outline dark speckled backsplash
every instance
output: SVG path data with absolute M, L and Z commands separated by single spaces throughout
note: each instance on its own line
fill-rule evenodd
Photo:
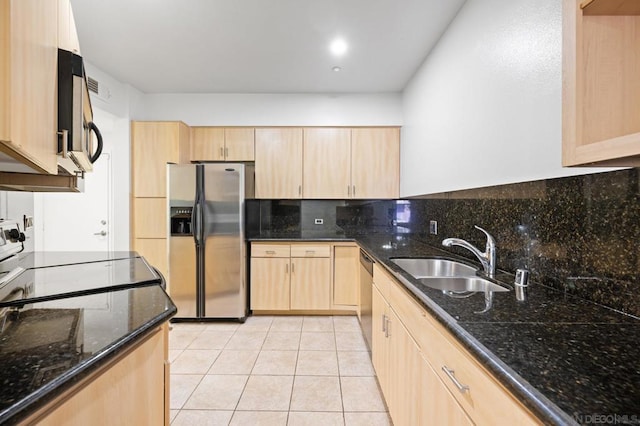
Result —
M 625 170 L 446 193 L 410 200 L 411 217 L 409 226 L 414 236 L 432 245 L 440 246 L 442 239 L 449 237 L 464 238 L 480 248 L 484 248 L 485 238 L 473 225 L 482 226 L 495 237 L 497 244 L 497 268 L 513 273 L 517 268 L 530 269 L 533 283 L 539 282 L 630 314 L 640 316 L 640 168 Z M 438 235 L 428 235 L 429 220 L 438 221 Z M 466 257 L 475 258 L 469 251 L 456 247 L 448 249 Z

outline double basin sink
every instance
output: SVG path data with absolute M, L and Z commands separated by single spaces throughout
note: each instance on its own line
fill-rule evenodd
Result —
M 511 291 L 509 289 L 477 275 L 478 269 L 474 267 L 456 261 L 436 258 L 391 258 L 392 262 L 426 286 L 435 289 L 440 290 L 444 293 L 453 297 L 473 294 L 476 292 L 500 292 Z

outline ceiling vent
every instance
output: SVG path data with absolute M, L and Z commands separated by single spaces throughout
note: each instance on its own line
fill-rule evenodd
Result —
M 87 77 L 87 83 L 89 91 L 97 95 L 98 98 L 105 102 L 109 102 L 111 97 L 111 93 L 108 87 L 96 80 L 88 76 Z

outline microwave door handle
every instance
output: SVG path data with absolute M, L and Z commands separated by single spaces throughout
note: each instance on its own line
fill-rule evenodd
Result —
M 103 148 L 103 138 L 100 131 L 93 121 L 88 123 L 88 128 L 93 131 L 96 136 L 97 146 L 95 153 L 90 157 L 90 162 L 93 164 L 100 156 L 102 152 Z

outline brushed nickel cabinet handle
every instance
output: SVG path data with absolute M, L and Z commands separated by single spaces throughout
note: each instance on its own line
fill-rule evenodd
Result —
M 289 264 L 286 264 L 285 267 L 285 273 L 288 274 L 289 270 Z
M 223 147 L 220 147 L 220 157 L 223 158 L 224 158 L 224 151 Z
M 301 185 L 299 185 L 298 192 L 301 197 L 301 195 L 302 191 L 301 193 L 302 188 Z
M 315 250 L 306 250 L 306 254 L 311 255 L 315 254 Z
M 225 147 L 224 151 L 225 155 L 224 153 L 225 160 L 228 156 L 228 148 Z
M 381 318 L 382 326 L 382 332 L 384 332 L 386 337 L 386 315 L 382 314 Z
M 268 254 L 272 255 L 276 253 L 274 250 L 268 250 L 267 249 L 266 254 Z
M 391 334 L 391 322 L 392 322 L 387 316 L 387 321 L 385 333 L 385 337 L 389 338 Z
M 357 196 L 356 195 L 356 188 L 354 184 L 353 186 L 353 197 Z
M 453 369 L 449 369 L 446 365 L 442 367 L 442 371 L 444 371 L 446 375 L 450 378 L 461 393 L 464 393 L 470 390 L 469 386 L 468 385 L 464 385 L 459 382 L 455 376 L 455 372 Z
M 295 264 L 293 263 L 291 263 L 291 272 L 294 273 L 295 271 Z
M 348 194 L 347 194 L 349 198 L 351 195 L 351 186 L 349 185 L 347 186 L 348 190 Z

